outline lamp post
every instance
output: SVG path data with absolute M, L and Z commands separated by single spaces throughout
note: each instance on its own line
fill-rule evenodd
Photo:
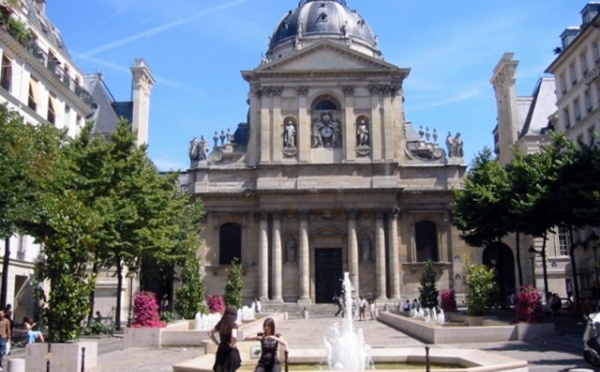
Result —
M 133 320 L 133 281 L 136 275 L 136 271 L 129 271 L 126 276 L 129 280 L 129 307 L 127 324 L 128 328 L 131 324 Z
M 597 254 L 598 244 L 599 238 L 593 230 L 591 234 L 588 238 L 588 247 L 592 248 L 593 252 L 594 263 L 595 281 L 598 282 L 598 269 Z
M 534 249 L 533 245 L 531 245 L 528 250 L 528 254 L 530 259 L 531 264 L 532 280 L 532 284 L 535 288 L 535 281 L 536 283 L 535 276 L 535 257 L 537 253 L 538 252 Z

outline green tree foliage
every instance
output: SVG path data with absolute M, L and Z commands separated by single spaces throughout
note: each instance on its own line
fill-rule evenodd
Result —
M 179 225 L 180 228 L 178 241 L 180 242 L 178 249 L 182 252 L 181 257 L 177 261 L 181 268 L 180 286 L 176 291 L 175 311 L 185 319 L 190 319 L 194 318 L 196 313 L 208 314 L 208 308 L 205 301 L 206 291 L 206 287 L 200 273 L 200 268 L 201 262 L 197 255 L 197 249 L 199 245 L 200 221 L 203 215 L 203 206 L 200 200 L 185 206 L 180 214 Z
M 434 266 L 433 261 L 429 259 L 425 264 L 425 269 L 420 280 L 420 285 L 419 289 L 420 295 L 419 301 L 420 301 L 422 307 L 429 309 L 436 308 L 438 305 L 439 292 L 436 287 L 436 274 L 434 270 Z
M 469 257 L 465 257 L 464 261 L 466 276 L 466 281 L 468 288 L 466 300 L 467 309 L 467 313 L 472 316 L 480 316 L 487 315 L 490 311 L 494 304 L 494 300 L 497 293 L 497 286 L 495 280 L 495 270 L 484 265 L 471 264 Z
M 242 305 L 242 291 L 243 287 L 242 274 L 242 266 L 237 257 L 232 260 L 231 265 L 227 270 L 227 281 L 225 287 L 225 302 L 227 306 L 232 305 L 236 306 L 239 309 Z
M 498 240 L 509 232 L 507 220 L 509 205 L 506 199 L 509 187 L 507 172 L 494 160 L 492 151 L 488 148 L 484 148 L 476 157 L 466 178 L 464 188 L 454 191 L 453 216 L 453 224 L 462 231 L 461 238 L 469 245 L 475 247 L 483 247 Z

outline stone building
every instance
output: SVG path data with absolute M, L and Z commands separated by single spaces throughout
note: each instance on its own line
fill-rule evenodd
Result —
M 22 0 L 11 2 L 0 0 L 0 56 L 2 63 L 0 70 L 0 104 L 6 104 L 9 109 L 16 110 L 27 124 L 34 125 L 49 123 L 65 130 L 70 137 L 76 137 L 86 122 L 90 120 L 95 123 L 95 133 L 106 136 L 115 129 L 120 117 L 127 118 L 138 135 L 138 144 L 148 143 L 148 131 L 150 95 L 154 81 L 150 70 L 143 59 L 136 59 L 132 71 L 132 101 L 115 101 L 102 78 L 102 74 L 87 75 L 73 62 L 60 31 L 46 15 L 46 0 Z M 39 245 L 35 244 L 32 237 L 16 234 L 8 239 L 0 241 L 0 261 L 4 261 L 5 256 L 11 257 L 3 265 L 3 289 L 6 295 L 6 302 L 13 305 L 15 320 L 27 315 L 33 315 L 36 304 L 33 295 L 32 281 L 35 263 L 44 259 Z M 112 273 L 106 271 L 98 278 L 97 299 L 97 309 L 106 315 L 115 313 L 116 279 Z M 119 294 L 125 299 L 122 319 L 126 319 L 129 302 L 128 289 Z M 15 24 L 30 36 L 24 37 L 8 24 Z
M 209 293 L 223 293 L 228 265 L 237 257 L 243 265 L 244 295 L 245 302 L 257 297 L 268 304 L 289 303 L 330 303 L 333 295 L 340 292 L 343 272 L 349 272 L 356 293 L 392 303 L 416 296 L 425 261 L 431 258 L 436 264 L 439 289 L 453 288 L 462 293 L 462 256 L 468 251 L 451 222 L 452 189 L 459 188 L 466 169 L 462 156 L 462 141 L 459 133 L 443 135 L 444 149 L 438 145 L 438 133 L 428 128 L 418 130 L 405 118 L 403 82 L 411 72 L 384 60 L 375 34 L 364 18 L 342 0 L 303 0 L 277 23 L 261 65 L 241 73 L 249 86 L 247 122 L 240 124 L 234 132 L 215 133 L 214 138 L 193 139 L 190 145 L 189 191 L 204 201 L 206 217 L 201 250 Z

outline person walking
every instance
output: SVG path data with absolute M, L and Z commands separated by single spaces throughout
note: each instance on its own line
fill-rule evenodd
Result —
M 7 343 L 10 342 L 11 336 L 11 323 L 4 315 L 4 311 L 0 311 L 0 371 L 3 371 L 2 364 L 4 356 L 6 352 Z
M 241 365 L 241 359 L 237 344 L 238 330 L 236 322 L 237 316 L 237 308 L 234 306 L 227 306 L 222 317 L 212 330 L 207 333 L 209 337 L 218 347 L 213 367 L 213 371 L 218 372 L 231 372 L 237 370 Z M 215 333 L 219 333 L 219 339 L 215 338 Z
M 261 356 L 254 371 L 255 372 L 281 372 L 281 368 L 280 361 L 278 357 L 278 346 L 281 344 L 287 347 L 287 342 L 282 335 L 276 332 L 275 323 L 272 318 L 266 318 L 263 323 L 263 333 L 259 333 L 255 336 L 244 340 L 257 340 L 261 342 Z

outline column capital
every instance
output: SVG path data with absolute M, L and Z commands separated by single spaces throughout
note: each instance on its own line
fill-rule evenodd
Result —
M 358 215 L 358 210 L 353 208 L 350 208 L 346 210 L 346 213 L 347 217 L 351 218 L 356 219 Z

